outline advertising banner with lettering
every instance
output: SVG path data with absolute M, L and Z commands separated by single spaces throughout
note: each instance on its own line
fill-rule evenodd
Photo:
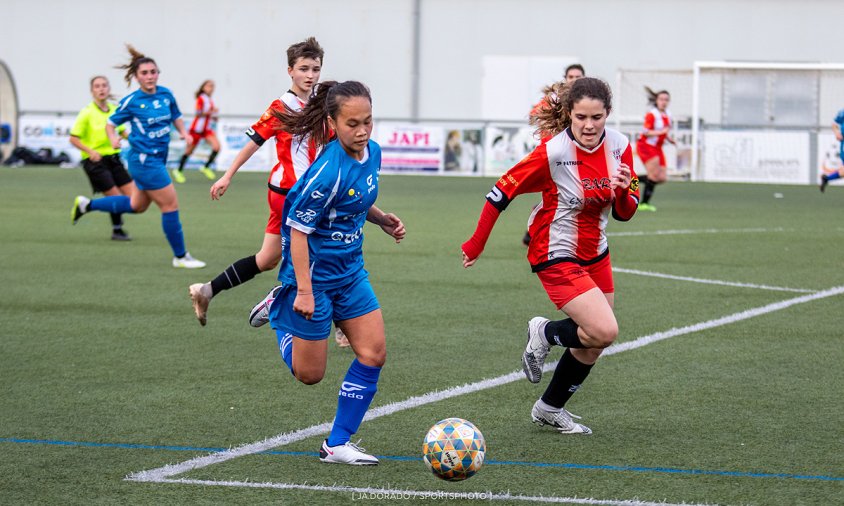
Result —
M 212 167 L 221 174 L 227 170 L 238 153 L 246 144 L 250 140 L 245 133 L 254 122 L 255 118 L 247 117 L 225 117 L 219 119 L 213 127 L 220 144 L 220 150 Z M 244 171 L 269 172 L 277 161 L 274 139 L 269 139 L 264 144 L 238 171 Z M 211 153 L 210 145 L 205 140 L 201 140 L 186 164 L 187 169 L 203 167 Z M 174 130 L 171 140 L 168 158 L 168 166 L 177 167 L 185 148 L 185 142 L 179 138 Z M 189 126 L 192 120 L 190 116 L 185 116 L 185 125 Z
M 444 139 L 444 129 L 439 126 L 428 126 L 408 123 L 378 122 L 375 127 L 372 138 L 380 145 L 382 152 L 382 172 L 395 172 L 438 173 L 443 171 Z
M 804 184 L 811 183 L 809 162 L 810 158 L 809 131 L 707 131 L 703 137 L 703 163 L 701 172 L 702 180 L 716 182 L 780 183 L 793 184 Z
M 63 152 L 69 156 L 72 162 L 78 163 L 81 159 L 81 153 L 69 143 L 70 131 L 75 121 L 75 115 L 39 114 L 27 114 L 19 116 L 19 134 L 18 145 L 34 151 L 44 148 L 48 148 L 52 150 L 54 157 Z

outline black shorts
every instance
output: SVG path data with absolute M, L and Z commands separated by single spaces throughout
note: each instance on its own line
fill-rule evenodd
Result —
M 98 162 L 94 162 L 89 159 L 82 160 L 82 165 L 85 172 L 88 177 L 94 192 L 104 192 L 116 186 L 118 187 L 132 182 L 132 178 L 123 165 L 119 153 L 105 156 Z

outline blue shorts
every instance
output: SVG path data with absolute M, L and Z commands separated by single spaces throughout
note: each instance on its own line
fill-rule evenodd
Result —
M 166 167 L 166 153 L 158 154 L 148 154 L 140 153 L 135 150 L 130 150 L 128 157 L 128 169 L 130 174 L 134 180 L 137 187 L 142 190 L 155 190 L 163 188 L 171 184 L 172 182 Z
M 367 273 L 363 271 L 349 283 L 340 287 L 322 291 L 314 289 L 315 312 L 310 320 L 293 311 L 293 304 L 297 294 L 297 287 L 293 285 L 283 285 L 270 308 L 270 324 L 277 332 L 286 333 L 307 340 L 322 340 L 328 338 L 333 321 L 343 321 L 358 317 L 379 309 L 380 305 L 369 282 Z
M 843 164 L 844 162 L 844 142 L 843 140 L 840 144 L 839 151 L 839 156 Z

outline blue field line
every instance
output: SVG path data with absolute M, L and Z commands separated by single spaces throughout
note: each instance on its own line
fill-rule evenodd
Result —
M 840 477 L 820 475 L 802 475 L 786 473 L 762 473 L 714 470 L 682 469 L 674 468 L 631 466 L 601 465 L 566 463 L 553 463 L 486 460 L 485 465 L 521 466 L 528 467 L 614 471 L 659 473 L 687 475 L 708 475 L 753 478 L 772 478 L 825 481 L 844 481 L 844 477 Z M 84 442 L 40 439 L 0 438 L 0 443 L 35 444 L 44 445 L 107 448 L 161 450 L 191 452 L 220 452 L 229 450 L 225 448 L 137 444 Z M 268 450 L 257 454 L 289 456 L 318 456 L 318 452 Z M 417 456 L 389 456 L 377 455 L 378 459 L 398 461 L 413 461 L 422 460 Z

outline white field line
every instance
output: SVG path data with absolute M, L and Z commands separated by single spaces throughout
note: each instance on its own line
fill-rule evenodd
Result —
M 367 499 L 382 500 L 407 500 L 413 498 L 440 500 L 514 501 L 521 501 L 533 503 L 550 503 L 613 506 L 704 506 L 685 503 L 679 504 L 633 500 L 606 500 L 590 498 L 543 496 L 533 496 L 515 495 L 508 493 L 476 492 L 452 492 L 440 490 L 428 490 L 391 489 L 367 487 L 333 486 L 267 482 L 263 483 L 238 481 L 227 481 L 184 479 L 164 479 L 159 482 L 212 486 L 244 487 L 251 488 L 266 488 L 286 490 L 292 489 L 325 492 L 339 492 L 351 494 L 353 500 L 363 500 Z
M 606 234 L 609 237 L 646 236 L 673 235 L 719 234 L 726 233 L 761 233 L 784 232 L 791 230 L 777 227 L 778 228 L 755 228 L 733 229 L 682 229 L 670 230 L 640 231 L 610 232 Z
M 243 456 L 257 453 L 319 435 L 328 434 L 332 424 L 328 422 L 289 433 L 285 433 L 257 442 L 248 444 L 225 451 L 195 458 L 176 464 L 130 474 L 125 479 L 131 481 L 152 482 L 175 481 L 166 479 L 192 470 L 202 468 Z M 604 357 L 642 347 L 666 339 L 733 323 L 784 309 L 791 306 L 837 295 L 844 293 L 844 285 L 826 290 L 736 313 L 720 318 L 644 336 L 631 341 L 613 345 L 602 352 Z M 367 412 L 363 420 L 371 420 L 397 412 L 421 406 L 442 400 L 507 384 L 524 378 L 522 371 L 516 371 L 500 376 L 436 392 L 432 392 L 375 408 Z M 549 371 L 555 368 L 556 362 L 544 365 L 543 371 Z
M 725 286 L 789 292 L 802 293 L 815 293 L 817 290 L 783 287 L 735 282 L 698 278 L 679 276 L 654 272 L 622 268 L 617 267 L 613 267 L 613 272 L 646 276 L 667 279 Z
M 734 323 L 777 311 L 799 304 L 834 296 L 844 293 L 844 286 L 837 286 L 829 289 L 798 297 L 739 312 L 716 319 L 678 328 L 668 330 L 641 337 L 631 341 L 615 344 L 604 350 L 601 356 L 607 356 L 639 348 L 669 338 L 696 332 Z

